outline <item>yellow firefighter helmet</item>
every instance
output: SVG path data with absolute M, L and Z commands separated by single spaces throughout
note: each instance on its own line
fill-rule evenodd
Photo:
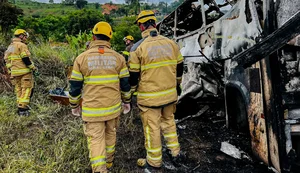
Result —
M 156 21 L 156 18 L 154 12 L 150 10 L 143 10 L 145 11 L 141 11 L 137 18 L 135 22 L 135 24 L 143 23 L 147 22 L 147 21 L 152 19 L 152 20 Z
M 123 41 L 129 40 L 134 41 L 134 40 L 133 36 L 129 35 L 125 37 L 124 36 Z
M 111 40 L 112 36 L 112 29 L 109 23 L 105 22 L 99 22 L 94 26 L 93 30 L 93 34 L 101 34 L 106 36 L 110 38 Z
M 15 36 L 21 35 L 22 34 L 28 37 L 29 37 L 29 34 L 23 29 L 17 29 L 14 33 Z

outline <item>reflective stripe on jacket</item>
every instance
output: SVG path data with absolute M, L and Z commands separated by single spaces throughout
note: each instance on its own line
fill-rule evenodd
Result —
M 115 118 L 120 115 L 121 105 L 121 98 L 126 101 L 131 98 L 130 88 L 128 81 L 123 79 L 130 77 L 124 58 L 119 54 L 110 48 L 110 42 L 97 40 L 91 42 L 89 50 L 86 51 L 77 57 L 74 63 L 73 69 L 70 80 L 71 87 L 70 96 L 70 103 L 74 105 L 78 104 L 82 96 L 82 117 L 84 121 L 92 122 L 95 121 L 106 121 Z M 126 89 L 122 88 L 122 82 L 126 81 L 128 86 Z M 74 86 L 72 85 L 82 85 L 82 87 Z M 71 89 L 77 87 L 77 89 L 73 90 Z
M 28 49 L 27 45 L 21 42 L 21 39 L 17 38 L 14 38 L 5 53 L 5 57 L 4 58 L 6 63 L 6 67 L 11 71 L 11 76 L 20 76 L 31 72 L 31 68 L 35 67 L 34 66 L 33 63 L 31 66 L 33 67 L 26 66 L 24 62 L 23 63 L 22 58 L 28 57 L 29 58 L 31 54 L 30 53 Z
M 160 106 L 168 104 L 177 101 L 177 96 L 176 87 L 177 83 L 176 76 L 176 68 L 178 64 L 183 62 L 183 58 L 180 52 L 179 48 L 176 43 L 169 39 L 160 35 L 156 35 L 155 33 L 153 37 L 150 33 L 157 32 L 155 28 L 153 29 L 149 29 L 143 32 L 142 35 L 144 39 L 133 46 L 131 53 L 130 51 L 129 70 L 131 72 L 140 72 L 140 77 L 137 90 L 138 92 L 137 96 L 138 104 L 145 106 L 152 107 Z

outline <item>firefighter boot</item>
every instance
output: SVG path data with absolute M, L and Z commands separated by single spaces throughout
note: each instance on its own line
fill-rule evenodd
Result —
M 18 109 L 18 115 L 21 116 L 30 116 L 30 112 L 29 109 L 19 108 Z
M 167 153 L 171 160 L 174 165 L 174 166 L 178 167 L 182 165 L 186 160 L 186 156 L 185 153 L 184 153 L 180 151 L 178 155 L 176 156 L 172 156 L 170 149 L 169 151 L 168 149 Z
M 113 165 L 113 162 L 108 162 L 107 161 L 106 166 L 108 170 L 109 171 L 110 171 Z
M 160 167 L 154 167 L 149 164 L 146 159 L 142 158 L 141 158 L 137 160 L 137 165 L 145 170 L 145 172 L 150 172 L 150 173 L 154 171 L 158 171 L 161 170 Z

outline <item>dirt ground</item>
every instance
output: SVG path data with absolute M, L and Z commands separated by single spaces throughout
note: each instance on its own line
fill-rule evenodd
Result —
M 180 167 L 174 167 L 165 153 L 166 146 L 163 146 L 163 157 L 164 163 L 162 169 L 155 172 L 182 173 L 188 172 L 203 173 L 252 173 L 261 173 L 272 172 L 264 165 L 253 157 L 249 144 L 250 140 L 246 135 L 240 134 L 226 128 L 224 113 L 218 109 L 213 108 L 198 118 L 186 120 L 178 124 L 177 128 L 182 151 L 186 153 L 187 159 L 185 163 Z M 145 172 L 136 166 L 136 159 L 145 157 L 146 153 L 143 144 L 144 140 L 141 120 L 138 115 L 138 109 L 136 107 L 129 115 L 122 115 L 119 129 L 117 135 L 118 135 L 114 166 L 112 172 Z M 220 151 L 221 145 L 224 140 L 235 146 L 249 155 L 252 161 L 245 159 L 235 159 L 225 154 Z

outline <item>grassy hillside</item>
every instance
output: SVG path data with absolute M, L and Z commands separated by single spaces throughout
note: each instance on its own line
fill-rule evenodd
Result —
M 53 15 L 63 15 L 69 12 L 77 11 L 81 9 L 79 9 L 74 5 L 55 4 L 50 4 L 35 2 L 18 1 L 14 4 L 18 7 L 22 9 L 25 15 L 25 16 L 44 17 L 42 16 Z M 84 8 L 89 9 L 96 9 L 95 4 L 89 4 Z M 98 10 L 101 12 L 101 5 Z

